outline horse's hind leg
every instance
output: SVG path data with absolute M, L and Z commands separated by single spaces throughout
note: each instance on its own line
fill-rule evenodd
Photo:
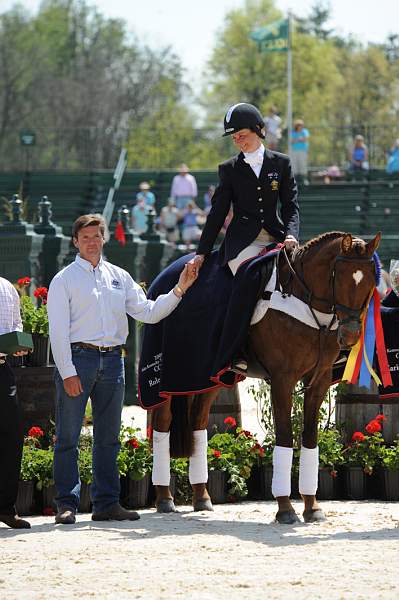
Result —
M 171 400 L 168 400 L 159 407 L 153 410 L 152 420 L 153 432 L 153 463 L 152 480 L 156 490 L 156 507 L 158 512 L 167 513 L 176 511 L 175 505 L 170 490 L 170 447 L 169 443 L 170 435 L 170 427 L 172 419 L 171 404 Z
M 325 521 L 325 516 L 316 499 L 316 495 L 318 479 L 318 471 L 319 465 L 317 439 L 319 410 L 331 380 L 330 371 L 328 370 L 317 377 L 317 378 L 310 388 L 306 390 L 304 400 L 304 427 L 302 437 L 302 445 L 300 455 L 299 484 L 299 490 L 304 501 L 304 510 L 303 515 L 305 522 L 316 522 Z
M 273 467 L 272 492 L 278 504 L 278 511 L 276 515 L 276 520 L 282 524 L 293 524 L 299 521 L 294 509 L 290 501 L 291 485 L 291 472 L 293 453 L 293 441 L 291 417 L 292 403 L 292 394 L 295 383 L 290 381 L 287 376 L 276 377 L 276 376 L 272 378 L 272 385 L 271 390 L 276 436 L 276 444 L 273 454 Z
M 194 439 L 194 448 L 189 460 L 189 478 L 193 491 L 193 505 L 194 511 L 213 511 L 212 503 L 206 487 L 208 477 L 207 460 L 207 427 L 209 419 L 210 408 L 219 393 L 218 389 L 199 395 L 195 396 L 191 410 L 191 424 L 193 429 Z

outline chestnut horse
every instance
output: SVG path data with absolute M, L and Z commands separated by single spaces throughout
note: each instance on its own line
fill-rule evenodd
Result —
M 307 522 L 322 521 L 325 517 L 316 500 L 318 465 L 317 431 L 319 409 L 332 380 L 332 367 L 341 349 L 348 349 L 357 342 L 361 333 L 361 315 L 376 284 L 376 264 L 374 254 L 381 237 L 380 232 L 368 243 L 348 233 L 330 231 L 315 238 L 293 252 L 290 257 L 283 251 L 278 258 L 277 281 L 283 298 L 289 297 L 306 308 L 313 323 L 307 324 L 285 312 L 270 307 L 261 321 L 249 328 L 249 346 L 264 369 L 270 382 L 275 425 L 276 441 L 273 457 L 273 473 L 272 492 L 278 503 L 277 522 L 290 524 L 299 520 L 290 501 L 293 440 L 291 420 L 292 394 L 298 380 L 305 384 L 303 432 L 300 460 L 299 488 L 304 504 L 303 518 Z M 153 427 L 159 437 L 170 431 L 170 455 L 190 456 L 190 480 L 193 490 L 193 510 L 212 510 L 212 504 L 206 488 L 206 439 L 203 434 L 207 427 L 210 408 L 219 391 L 215 389 L 201 395 L 188 397 L 188 402 L 182 401 L 182 397 L 173 398 L 153 411 Z M 156 505 L 159 512 L 175 511 L 172 495 L 168 485 L 156 485 Z M 159 467 L 159 461 L 169 460 L 169 448 L 154 443 L 154 469 Z

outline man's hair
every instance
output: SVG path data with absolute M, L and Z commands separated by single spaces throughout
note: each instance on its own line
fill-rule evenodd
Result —
M 106 222 L 101 214 L 85 214 L 77 218 L 73 224 L 72 229 L 72 234 L 73 238 L 78 238 L 78 232 L 82 229 L 91 226 L 99 226 L 103 238 L 107 241 L 108 234 L 108 230 Z

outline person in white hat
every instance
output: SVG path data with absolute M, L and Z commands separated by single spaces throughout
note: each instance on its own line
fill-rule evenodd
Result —
M 144 181 L 139 184 L 140 192 L 137 193 L 136 198 L 137 203 L 144 199 L 144 202 L 147 207 L 151 207 L 155 208 L 155 197 L 154 193 L 150 191 L 151 185 L 146 181 Z

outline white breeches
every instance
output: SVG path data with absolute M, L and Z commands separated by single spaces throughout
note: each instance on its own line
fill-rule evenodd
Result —
M 275 241 L 275 238 L 271 236 L 268 232 L 262 229 L 255 240 L 247 247 L 242 250 L 236 257 L 228 262 L 231 272 L 235 275 L 241 263 L 247 260 L 256 256 L 270 243 Z

